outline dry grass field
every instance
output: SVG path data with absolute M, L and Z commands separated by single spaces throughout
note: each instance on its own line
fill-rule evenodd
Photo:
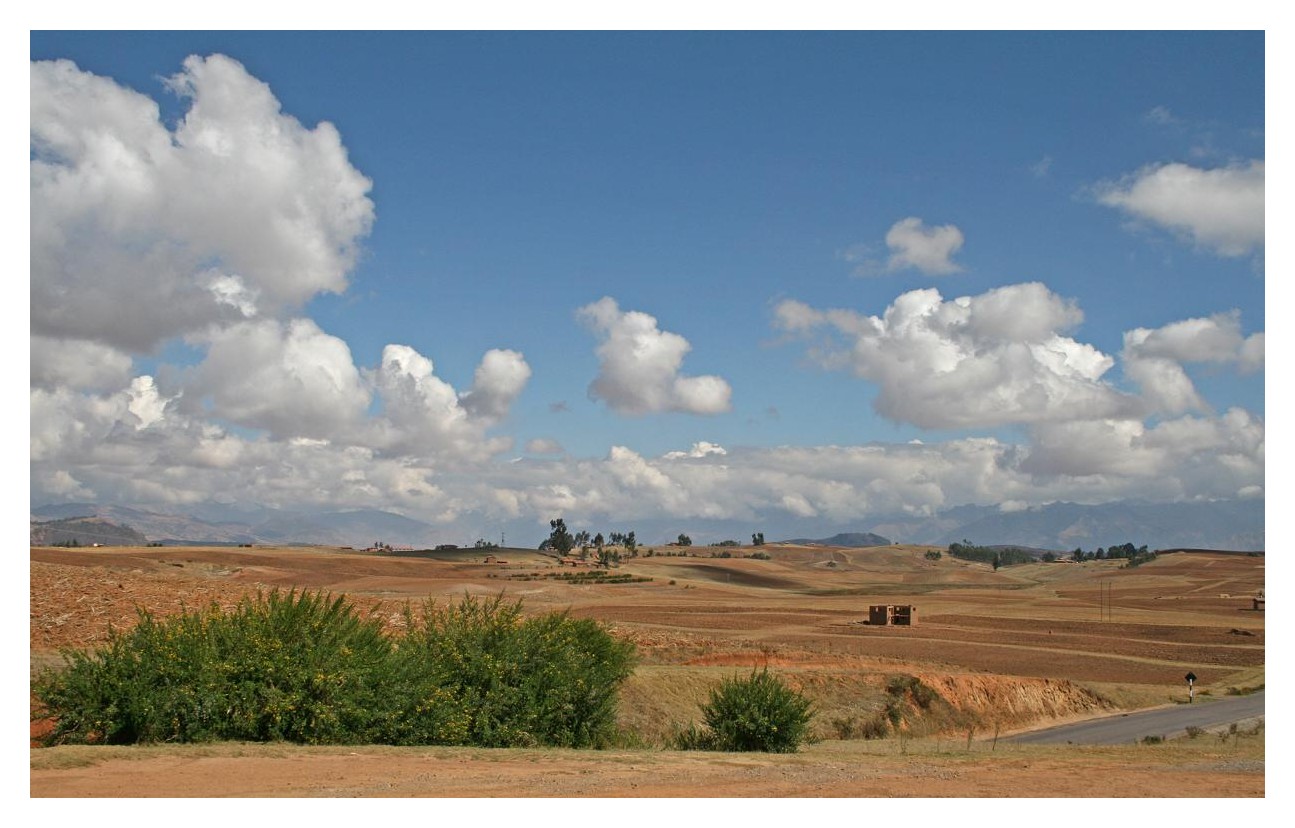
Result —
M 1006 747 L 993 737 L 1046 724 L 1185 700 L 1184 674 L 1196 673 L 1198 694 L 1217 695 L 1264 684 L 1264 613 L 1252 611 L 1251 597 L 1264 589 L 1264 557 L 1178 553 L 1129 570 L 1116 561 L 1042 563 L 1000 568 L 952 559 L 928 560 L 922 547 L 838 549 L 767 545 L 770 560 L 709 557 L 711 548 L 693 548 L 689 557 L 636 557 L 611 573 L 634 576 L 630 583 L 570 583 L 557 577 L 578 571 L 530 550 L 496 552 L 506 563 L 484 563 L 485 553 L 463 551 L 430 558 L 379 556 L 323 548 L 32 548 L 30 641 L 33 669 L 59 664 L 59 647 L 94 647 L 112 626 L 131 626 L 138 606 L 162 615 L 215 602 L 226 605 L 255 590 L 296 587 L 344 594 L 397 627 L 406 603 L 505 593 L 531 612 L 562 610 L 600 620 L 638 645 L 640 665 L 622 693 L 623 750 L 598 752 L 356 748 L 352 750 L 251 746 L 32 749 L 32 796 L 195 795 L 710 796 L 1264 796 L 1263 734 L 1108 748 Z M 814 699 L 816 744 L 791 757 L 683 753 L 664 749 L 674 731 L 695 719 L 714 682 L 764 664 Z M 866 741 L 860 735 L 885 704 L 887 679 L 897 675 L 915 676 L 938 693 L 939 705 L 909 712 L 901 737 Z M 916 604 L 919 622 L 913 627 L 869 627 L 867 607 L 874 603 Z M 1104 769 L 1113 787 L 1095 793 L 1078 768 Z M 989 763 L 994 774 L 974 772 Z

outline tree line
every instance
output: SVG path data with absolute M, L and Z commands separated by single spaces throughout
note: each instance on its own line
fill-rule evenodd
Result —
M 634 530 L 627 533 L 610 532 L 606 538 L 601 531 L 591 536 L 590 531 L 582 530 L 573 534 L 568 530 L 563 518 L 557 518 L 550 521 L 551 535 L 538 546 L 540 551 L 553 551 L 565 556 L 578 547 L 581 559 L 587 559 L 591 550 L 595 552 L 598 564 L 606 568 L 619 564 L 622 558 L 621 552 L 616 547 L 624 550 L 626 557 L 637 557 L 638 545 Z
M 1033 562 L 1036 558 L 1027 550 L 1015 547 L 998 548 L 979 546 L 965 540 L 948 545 L 948 554 L 957 558 L 991 564 L 996 571 L 999 567 Z M 1131 542 L 1106 548 L 1099 547 L 1096 551 L 1087 551 L 1077 547 L 1070 555 L 1071 560 L 1078 562 L 1097 560 L 1120 559 L 1126 560 L 1125 566 L 1134 567 L 1153 559 L 1157 556 L 1144 545 L 1135 547 Z M 1040 559 L 1045 562 L 1058 560 L 1058 554 L 1049 551 L 1041 554 Z M 938 559 L 938 551 L 935 556 L 927 553 L 927 558 Z
M 573 533 L 568 530 L 564 518 L 550 519 L 551 534 L 539 544 L 538 550 L 555 552 L 565 556 L 578 548 L 581 559 L 587 560 L 591 551 L 595 554 L 598 564 L 607 567 L 620 564 L 622 553 L 618 550 L 623 549 L 625 557 L 638 557 L 639 545 L 634 530 L 624 533 L 612 531 L 605 538 L 602 531 L 592 535 L 587 529 Z M 693 542 L 690 536 L 681 532 L 672 546 L 691 547 Z M 761 546 L 765 543 L 764 532 L 757 532 L 752 535 L 752 545 Z M 727 540 L 709 545 L 723 547 L 739 545 L 736 540 Z M 655 553 L 650 547 L 645 554 L 650 557 Z M 768 555 L 758 554 L 750 556 L 768 559 Z
M 1077 562 L 1096 560 L 1123 559 L 1127 561 L 1126 566 L 1137 566 L 1155 558 L 1155 552 L 1148 549 L 1147 545 L 1136 547 L 1131 543 L 1126 543 L 1104 549 L 1100 547 L 1094 551 L 1086 551 L 1077 547 L 1071 554 L 1071 559 Z
M 961 543 L 955 542 L 949 545 L 948 554 L 952 557 L 967 560 L 991 564 L 996 571 L 1002 566 L 1014 565 L 1033 562 L 1035 558 L 1026 550 L 1014 547 L 996 548 L 977 546 L 964 539 Z

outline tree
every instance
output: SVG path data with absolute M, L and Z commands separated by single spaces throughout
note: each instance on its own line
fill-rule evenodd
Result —
M 681 533 L 678 537 L 677 542 L 679 546 L 687 547 L 692 545 L 692 540 L 688 535 Z
M 571 551 L 574 545 L 572 536 L 567 530 L 564 520 L 561 517 L 550 521 L 550 525 L 552 530 L 549 540 L 549 547 L 563 555 Z
M 596 548 L 600 550 L 604 547 L 605 543 L 605 539 L 601 532 L 599 532 L 594 536 L 593 540 L 593 544 Z
M 752 535 L 752 546 L 761 546 L 765 544 L 765 538 L 763 532 L 757 532 Z
M 614 565 L 618 567 L 621 559 L 620 554 L 612 549 L 599 549 L 597 555 L 597 562 L 600 567 L 605 568 L 609 568 Z
M 635 532 L 631 531 L 623 537 L 623 545 L 627 551 L 633 555 L 636 555 L 637 545 L 635 537 Z
M 992 566 L 994 571 L 998 570 L 1002 564 L 1001 556 L 997 553 L 995 553 L 992 560 Z

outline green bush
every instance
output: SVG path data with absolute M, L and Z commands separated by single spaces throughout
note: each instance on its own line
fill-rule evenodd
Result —
M 709 702 L 701 708 L 713 749 L 728 751 L 762 751 L 780 753 L 795 752 L 808 736 L 808 727 L 812 714 L 810 701 L 763 668 L 746 679 L 734 677 L 723 680 L 718 688 L 711 690 Z
M 48 744 L 234 740 L 345 743 L 602 746 L 613 736 L 616 692 L 632 668 L 633 645 L 615 640 L 597 623 L 553 614 L 523 619 L 519 604 L 468 598 L 442 609 L 429 604 L 424 621 L 416 627 L 407 607 L 410 633 L 396 640 L 385 635 L 376 619 L 362 619 L 345 599 L 276 591 L 244 600 L 230 613 L 215 607 L 158 621 L 145 611 L 129 633 L 111 632 L 107 646 L 94 653 L 68 651 L 66 670 L 42 673 L 33 683 L 33 694 L 55 725 L 46 740 Z
M 441 608 L 428 604 L 423 621 L 397 647 L 397 658 L 420 679 L 407 685 L 418 688 L 415 712 L 425 707 L 431 733 L 447 718 L 442 708 L 446 702 L 458 715 L 451 718 L 454 730 L 446 741 L 483 746 L 549 745 L 571 747 L 602 747 L 613 737 L 617 690 L 633 669 L 633 645 L 613 638 L 597 622 L 556 613 L 526 619 L 521 616 L 521 603 L 505 603 L 500 596 L 486 602 L 467 595 L 459 604 Z
M 67 652 L 67 670 L 43 675 L 33 685 L 35 696 L 57 720 L 49 741 L 118 744 L 161 741 L 276 740 L 321 743 L 364 739 L 368 711 L 380 698 L 384 669 L 392 648 L 375 621 L 362 620 L 345 601 L 315 594 L 275 593 L 243 601 L 228 614 L 215 606 L 160 621 L 142 610 L 137 624 L 129 633 L 112 632 L 106 647 L 95 653 Z
M 837 738 L 843 740 L 863 739 L 868 740 L 885 738 L 890 732 L 889 720 L 884 712 L 879 712 L 865 719 L 854 715 L 832 719 L 832 728 Z
M 687 728 L 677 731 L 670 741 L 677 750 L 718 750 L 713 732 L 698 726 L 694 723 L 690 723 Z

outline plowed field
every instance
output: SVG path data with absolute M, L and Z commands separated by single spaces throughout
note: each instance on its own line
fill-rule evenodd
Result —
M 247 594 L 272 588 L 304 588 L 345 594 L 396 628 L 406 601 L 453 600 L 467 592 L 520 598 L 527 612 L 561 610 L 603 621 L 639 646 L 641 668 L 626 688 L 622 724 L 653 741 L 693 718 L 711 683 L 749 665 L 767 664 L 812 695 L 817 694 L 819 737 L 835 739 L 832 722 L 870 713 L 889 674 L 920 675 L 952 705 L 1012 729 L 1179 699 L 1184 673 L 1196 673 L 1198 694 L 1262 684 L 1265 658 L 1264 614 L 1252 610 L 1250 598 L 1264 590 L 1263 557 L 1178 553 L 1131 570 L 1112 562 L 1033 564 L 999 569 L 951 559 L 925 560 L 922 548 L 828 549 L 766 546 L 773 559 L 673 557 L 632 558 L 612 572 L 650 579 L 639 583 L 578 585 L 551 577 L 571 570 L 529 550 L 502 550 L 503 565 L 463 555 L 451 560 L 371 555 L 321 548 L 253 549 L 180 547 L 83 550 L 32 548 L 30 644 L 34 669 L 58 663 L 59 647 L 92 647 L 134 622 L 139 607 L 161 616 L 209 604 L 231 605 Z M 852 766 L 884 743 L 827 741 L 793 757 L 742 757 L 742 771 L 723 758 L 658 751 L 611 755 L 553 754 L 543 768 L 528 768 L 531 758 L 436 751 L 406 754 L 379 749 L 357 751 L 362 763 L 329 752 L 281 747 L 293 760 L 247 748 L 247 756 L 211 756 L 178 762 L 82 748 L 33 750 L 32 795 L 121 796 L 128 776 L 134 795 L 496 795 L 552 796 L 803 795 L 856 796 L 1085 795 L 1063 769 L 1045 786 L 1040 764 L 1007 759 L 1000 744 L 991 759 L 1025 786 L 1010 793 L 972 778 L 960 759 L 931 755 L 932 777 Z M 1140 751 L 1138 772 L 1113 774 L 1129 791 L 1104 795 L 1263 795 L 1262 737 L 1245 764 L 1227 767 L 1212 759 L 1159 776 Z M 913 627 L 871 627 L 866 622 L 873 603 L 914 604 L 919 622 Z M 90 768 L 52 767 L 56 756 L 75 750 L 96 758 Z M 334 785 L 319 783 L 337 765 L 346 779 Z M 936 731 L 936 745 L 951 745 L 955 735 Z M 1105 752 L 1098 765 L 1127 761 Z M 509 769 L 490 783 L 485 774 Z M 581 778 L 598 766 L 598 780 Z

